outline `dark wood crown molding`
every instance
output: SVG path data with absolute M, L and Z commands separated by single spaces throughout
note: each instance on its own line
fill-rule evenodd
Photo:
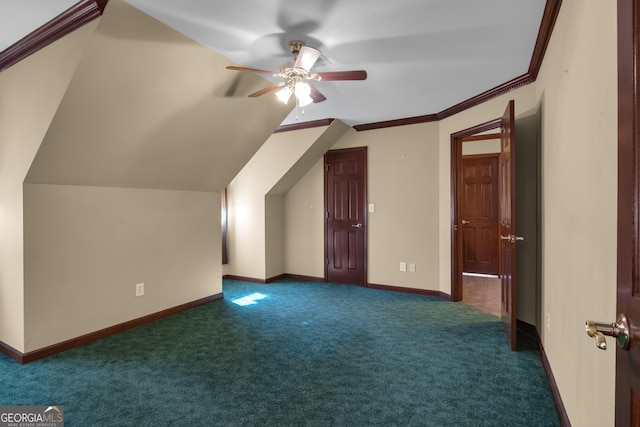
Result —
M 90 21 L 101 16 L 109 0 L 82 0 L 55 18 L 32 32 L 0 53 L 0 72 L 6 69 L 41 49 L 75 30 Z
M 547 48 L 558 16 L 560 11 L 562 0 L 547 0 L 541 23 L 529 68 L 528 73 L 534 81 L 536 80 Z
M 383 128 L 415 124 L 439 121 L 437 114 L 431 114 L 429 115 L 425 115 L 406 118 L 363 124 L 354 126 L 354 130 L 361 131 L 375 129 L 379 129 Z

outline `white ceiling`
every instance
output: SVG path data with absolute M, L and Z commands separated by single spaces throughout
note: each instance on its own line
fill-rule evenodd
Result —
M 366 81 L 322 81 L 315 84 L 327 98 L 325 102 L 308 105 L 302 115 L 294 109 L 282 124 L 330 118 L 340 119 L 350 125 L 371 123 L 437 113 L 515 78 L 527 73 L 545 7 L 546 0 L 397 0 L 393 1 L 329 0 L 222 0 L 125 0 L 130 4 L 226 57 L 238 65 L 275 71 L 279 71 L 281 62 L 292 58 L 286 43 L 291 40 L 300 40 L 322 51 L 324 56 L 314 67 L 313 71 L 337 71 L 363 69 L 369 73 Z M 74 4 L 76 0 L 0 0 L 0 51 Z M 211 71 L 217 73 L 240 73 L 224 69 Z

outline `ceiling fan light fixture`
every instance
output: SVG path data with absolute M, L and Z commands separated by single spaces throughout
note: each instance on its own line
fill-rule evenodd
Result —
M 307 97 L 297 97 L 298 105 L 300 107 L 304 107 L 312 103 L 313 101 L 313 99 L 309 96 L 305 96 Z
M 292 89 L 288 86 L 286 86 L 280 90 L 276 92 L 276 95 L 279 101 L 286 105 L 288 102 L 293 92 Z
M 295 94 L 297 98 L 305 98 L 310 97 L 311 89 L 308 83 L 302 81 L 298 81 L 295 85 Z
M 311 92 L 311 86 L 307 83 L 302 81 L 298 81 L 294 87 L 294 92 L 298 102 L 298 106 L 302 107 L 306 106 L 313 102 L 313 100 L 310 96 Z
M 295 96 L 297 107 L 304 107 L 312 103 L 318 103 L 327 99 L 315 86 L 310 85 L 307 81 L 334 80 L 366 80 L 367 72 L 363 70 L 351 71 L 340 71 L 316 73 L 310 70 L 322 54 L 318 49 L 305 46 L 302 41 L 291 41 L 289 45 L 294 61 L 287 61 L 281 64 L 281 69 L 279 73 L 259 69 L 230 65 L 225 68 L 232 70 L 249 72 L 283 78 L 282 82 L 272 84 L 247 96 L 256 97 L 276 91 L 277 99 L 286 105 L 290 102 L 291 96 Z

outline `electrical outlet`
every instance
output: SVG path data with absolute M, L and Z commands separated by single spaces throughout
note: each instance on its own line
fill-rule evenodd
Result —
M 135 293 L 136 297 L 143 296 L 144 294 L 144 283 L 139 283 L 135 285 Z
M 409 266 L 409 272 L 416 272 L 416 267 L 415 263 L 410 263 Z
M 406 262 L 400 262 L 400 270 L 401 272 L 405 272 L 407 271 L 407 267 Z
M 546 313 L 546 327 L 547 331 L 550 331 L 550 314 L 548 313 Z

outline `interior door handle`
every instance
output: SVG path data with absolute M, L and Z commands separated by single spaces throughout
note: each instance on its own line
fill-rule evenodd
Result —
M 611 336 L 616 338 L 618 344 L 623 350 L 627 350 L 629 348 L 630 340 L 630 331 L 628 319 L 622 312 L 618 317 L 616 322 L 611 324 L 601 323 L 590 321 L 586 321 L 585 328 L 588 335 L 596 340 L 596 345 L 599 349 L 606 350 L 607 346 L 605 336 Z
M 363 224 L 362 223 L 358 223 L 356 224 L 352 224 L 352 227 L 355 228 L 359 229 L 363 228 Z
M 462 219 L 464 220 L 461 220 L 462 224 L 468 224 L 471 222 L 467 220 Z
M 522 237 L 510 234 L 511 235 L 504 236 L 500 235 L 500 239 L 503 240 L 508 240 L 509 242 L 514 243 L 517 241 L 524 241 L 524 237 Z

